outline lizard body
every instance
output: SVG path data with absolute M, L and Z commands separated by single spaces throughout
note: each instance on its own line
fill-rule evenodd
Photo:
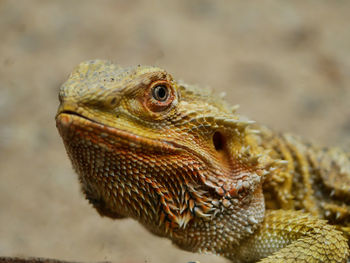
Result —
M 61 103 L 56 117 L 57 127 L 62 137 L 68 154 L 77 173 L 86 197 L 101 215 L 116 218 L 132 217 L 156 235 L 169 238 L 179 247 L 188 251 L 214 253 L 228 258 L 236 262 L 346 262 L 349 255 L 350 213 L 350 159 L 348 154 L 336 149 L 322 149 L 305 143 L 295 136 L 278 134 L 243 117 L 236 113 L 237 107 L 231 107 L 208 91 L 176 81 L 165 71 L 156 67 L 139 66 L 125 69 L 107 61 L 96 60 L 80 63 L 60 89 L 59 98 Z

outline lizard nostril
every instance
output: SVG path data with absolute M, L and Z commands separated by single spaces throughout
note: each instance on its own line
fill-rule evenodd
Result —
M 217 151 L 223 150 L 225 141 L 225 139 L 222 133 L 218 131 L 216 131 L 213 136 L 213 142 L 214 146 Z
M 113 98 L 110 103 L 112 104 L 110 105 L 115 105 L 117 101 L 116 98 Z

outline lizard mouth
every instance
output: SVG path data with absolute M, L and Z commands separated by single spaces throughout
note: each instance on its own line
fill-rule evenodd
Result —
M 56 124 L 62 136 L 66 140 L 79 137 L 84 138 L 82 139 L 101 143 L 111 149 L 115 149 L 119 145 L 124 144 L 131 148 L 139 149 L 147 147 L 148 150 L 150 150 L 149 146 L 156 150 L 166 152 L 172 152 L 181 150 L 181 147 L 179 147 L 170 142 L 162 140 L 156 140 L 138 135 L 125 130 L 103 124 L 75 111 L 69 110 L 60 110 L 56 116 Z
M 75 112 L 71 110 L 64 110 L 60 112 L 56 115 L 56 119 L 57 119 L 59 115 L 63 114 L 65 115 L 69 115 L 73 117 L 74 116 L 87 120 L 91 122 L 97 123 L 97 124 L 99 123 L 79 113 Z

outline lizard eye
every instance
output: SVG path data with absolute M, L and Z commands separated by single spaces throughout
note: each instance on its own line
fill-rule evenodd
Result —
M 162 102 L 166 101 L 167 97 L 168 99 L 169 93 L 168 89 L 165 85 L 159 84 L 161 85 L 157 85 L 152 88 L 152 95 L 155 100 Z
M 150 85 L 150 88 L 148 92 L 148 96 L 146 96 L 146 104 L 147 108 L 154 112 L 158 112 L 163 111 L 169 108 L 172 104 L 175 98 L 176 97 L 174 88 L 171 85 L 168 81 L 161 80 L 155 82 Z

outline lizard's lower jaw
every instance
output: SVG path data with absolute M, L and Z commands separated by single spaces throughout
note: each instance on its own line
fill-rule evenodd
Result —
M 130 166 L 129 161 L 133 159 L 130 154 L 128 143 L 132 141 L 126 138 L 127 134 L 117 130 L 92 121 L 79 115 L 66 111 L 62 111 L 56 117 L 56 124 L 60 134 L 63 139 L 65 147 L 75 170 L 78 174 L 82 189 L 86 197 L 101 215 L 113 218 L 119 218 L 128 216 L 137 217 L 136 214 L 141 213 L 143 205 L 136 206 L 134 213 L 130 206 L 130 202 L 134 203 L 139 201 L 137 195 L 133 192 L 140 191 L 137 188 L 141 189 L 140 182 L 135 169 L 123 169 Z
M 233 201 L 227 201 L 219 192 L 226 187 L 210 180 L 216 178 L 214 174 L 202 160 L 189 152 L 165 143 L 135 136 L 129 133 L 97 123 L 78 114 L 63 111 L 58 114 L 56 118 L 57 127 L 64 141 L 65 146 L 74 168 L 78 174 L 84 193 L 100 214 L 114 218 L 118 218 L 126 216 L 135 218 L 152 231 L 160 235 L 168 234 L 168 228 L 175 228 L 181 229 L 189 226 L 192 220 L 206 220 L 206 218 L 214 218 L 221 213 L 222 207 L 232 206 L 235 213 L 238 208 Z M 253 209 L 259 216 L 263 214 L 263 198 L 254 197 L 255 202 L 259 203 L 259 214 L 256 210 L 255 205 L 251 207 L 251 200 L 246 199 L 245 210 Z M 256 179 L 256 185 L 248 188 L 254 193 L 256 187 L 260 187 L 260 181 L 258 175 L 242 173 L 241 176 Z M 245 187 L 244 183 L 237 184 L 236 189 L 240 185 Z
M 114 218 L 129 216 L 150 225 L 158 224 L 161 209 L 157 195 L 162 196 L 164 205 L 171 198 L 168 193 L 161 191 L 166 190 L 166 182 L 170 181 L 175 190 L 182 177 L 176 177 L 176 170 L 163 171 L 158 167 L 167 162 L 174 159 L 174 154 L 179 151 L 171 145 L 158 141 L 158 142 L 145 138 L 141 138 L 129 133 L 94 122 L 88 119 L 69 112 L 60 112 L 56 118 L 56 124 L 74 168 L 79 176 L 83 191 L 88 199 L 94 206 L 100 214 Z M 153 177 L 154 173 L 158 173 L 158 177 Z M 169 207 L 165 208 L 168 212 Z

